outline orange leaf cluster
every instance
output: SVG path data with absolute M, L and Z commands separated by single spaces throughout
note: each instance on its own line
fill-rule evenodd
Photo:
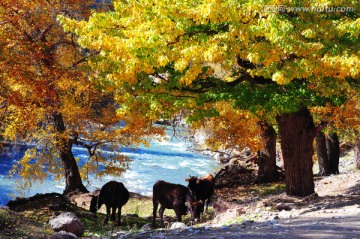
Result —
M 243 148 L 248 147 L 254 152 L 262 148 L 264 143 L 260 136 L 261 134 L 261 129 L 258 124 L 259 119 L 248 111 L 234 109 L 230 102 L 221 101 L 214 104 L 213 107 L 219 112 L 219 116 L 205 119 L 203 122 L 194 122 L 192 126 L 196 129 L 202 129 L 206 134 L 206 144 L 213 149 L 234 149 L 234 148 L 242 150 Z

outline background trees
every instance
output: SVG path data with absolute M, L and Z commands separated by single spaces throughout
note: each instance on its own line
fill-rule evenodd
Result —
M 59 179 L 65 178 L 66 185 L 64 193 L 70 193 L 76 191 L 83 192 L 87 191 L 82 182 L 87 173 L 97 172 L 100 177 L 103 173 L 118 175 L 128 166 L 128 159 L 120 154 L 121 147 L 127 146 L 131 147 L 146 142 L 145 137 L 149 137 L 153 134 L 161 133 L 161 129 L 152 127 L 149 121 L 142 114 L 135 112 L 129 115 L 120 114 L 119 107 L 115 102 L 115 94 L 106 92 L 93 78 L 93 74 L 87 64 L 87 58 L 97 53 L 81 49 L 76 40 L 74 34 L 64 32 L 56 18 L 58 14 L 78 19 L 86 19 L 89 15 L 92 8 L 100 9 L 91 1 L 70 0 L 66 1 L 0 1 L 0 46 L 1 114 L 1 134 L 5 140 L 22 140 L 34 146 L 25 155 L 14 168 L 13 172 L 29 179 L 26 183 L 31 184 L 31 179 L 41 179 L 49 174 L 53 174 Z M 77 162 L 71 150 L 74 145 L 85 147 L 88 151 L 89 157 L 86 163 L 79 170 Z M 100 149 L 111 151 L 111 155 Z
M 100 57 L 90 63 L 93 68 L 107 76 L 103 83 L 115 84 L 117 88 L 138 96 L 163 110 L 170 109 L 162 106 L 165 99 L 173 99 L 174 104 L 193 104 L 200 106 L 209 101 L 232 100 L 233 107 L 248 110 L 253 113 L 265 112 L 268 122 L 276 122 L 279 132 L 284 159 L 287 189 L 289 195 L 305 196 L 314 192 L 312 173 L 313 138 L 319 130 L 314 124 L 313 119 L 309 111 L 310 107 L 338 106 L 344 104 L 347 95 L 343 93 L 359 83 L 359 17 L 356 11 L 339 11 L 335 12 L 295 10 L 291 7 L 324 7 L 321 1 L 307 1 L 299 3 L 287 3 L 285 11 L 278 8 L 278 1 L 268 1 L 266 6 L 255 1 L 209 1 L 201 2 L 155 1 L 114 1 L 114 12 L 95 14 L 87 21 L 78 21 L 61 18 L 66 30 L 77 33 L 80 37 L 78 42 L 84 47 L 101 51 Z M 359 3 L 354 1 L 331 2 L 332 7 L 345 7 L 359 8 Z M 119 97 L 124 104 L 131 98 L 122 93 Z
M 320 170 L 320 174 L 334 174 L 338 172 L 337 166 L 333 166 L 335 162 L 328 156 L 332 153 L 330 149 L 331 142 L 336 142 L 336 135 L 343 139 L 342 146 L 350 146 L 354 148 L 355 154 L 355 165 L 358 165 L 357 147 L 359 140 L 359 118 L 360 112 L 358 103 L 359 101 L 359 87 L 355 85 L 346 92 L 347 100 L 341 107 L 331 107 L 331 106 L 320 108 L 312 108 L 312 113 L 314 114 L 317 123 L 323 122 L 326 126 L 323 131 L 319 132 L 317 139 L 317 149 L 321 148 L 322 153 L 318 152 L 319 163 L 325 166 Z M 335 141 L 330 139 L 335 135 Z

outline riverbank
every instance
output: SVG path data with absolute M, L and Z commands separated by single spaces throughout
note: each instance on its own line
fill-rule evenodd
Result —
M 124 183 L 128 190 L 139 194 L 151 196 L 152 192 L 152 187 L 157 180 L 163 180 L 175 183 L 185 184 L 184 179 L 190 175 L 201 175 L 216 171 L 219 167 L 218 163 L 210 157 L 189 151 L 191 144 L 189 141 L 185 142 L 182 138 L 172 138 L 170 127 L 167 131 L 169 140 L 158 141 L 152 140 L 149 147 L 142 145 L 138 149 L 126 148 L 122 150 L 124 156 L 128 157 L 132 160 L 125 173 L 118 177 L 107 175 L 101 179 L 93 174 L 87 174 L 83 182 L 89 191 L 93 191 L 111 180 L 117 180 Z M 41 184 L 36 181 L 32 181 L 33 187 L 16 187 L 22 183 L 21 178 L 14 178 L 8 177 L 11 169 L 23 156 L 29 145 L 25 144 L 23 145 L 15 145 L 9 148 L 0 154 L 0 206 L 6 205 L 7 202 L 17 197 L 29 197 L 39 193 L 53 193 L 51 192 L 63 193 L 65 186 L 65 180 L 60 181 L 55 181 L 50 177 L 44 179 Z M 84 165 L 88 159 L 88 151 L 83 148 L 74 146 L 73 153 L 78 160 L 78 165 Z

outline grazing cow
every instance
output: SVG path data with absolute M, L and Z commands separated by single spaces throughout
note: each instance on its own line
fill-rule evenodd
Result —
M 90 210 L 96 217 L 96 211 L 105 203 L 106 207 L 107 216 L 106 214 L 105 224 L 109 221 L 110 213 L 110 209 L 112 209 L 111 216 L 111 220 L 115 222 L 115 217 L 116 209 L 118 209 L 118 224 L 121 225 L 121 212 L 122 206 L 126 204 L 129 198 L 129 191 L 125 187 L 123 183 L 115 181 L 111 181 L 102 186 L 99 196 L 94 196 L 91 201 L 90 206 Z
M 209 174 L 198 179 L 196 176 L 190 176 L 184 180 L 188 182 L 188 186 L 195 195 L 196 200 L 201 200 L 205 203 L 205 199 L 206 201 L 206 211 L 208 210 L 208 206 L 211 198 L 214 193 L 215 183 L 215 178 L 211 175 L 213 174 Z M 204 210 L 204 206 L 203 204 L 202 211 L 203 212 Z
M 203 202 L 201 201 L 196 201 L 191 192 L 189 188 L 179 184 L 174 184 L 159 180 L 154 184 L 153 189 L 153 227 L 156 227 L 155 223 L 158 205 L 160 203 L 159 215 L 161 222 L 161 227 L 164 227 L 163 212 L 164 214 L 165 209 L 173 209 L 176 214 L 178 222 L 181 222 L 181 216 L 187 214 L 187 211 L 190 211 L 191 216 L 196 220 L 200 220 L 201 206 L 202 208 Z

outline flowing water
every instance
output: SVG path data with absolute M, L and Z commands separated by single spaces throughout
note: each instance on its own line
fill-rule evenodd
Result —
M 197 154 L 189 150 L 191 143 L 178 138 L 174 138 L 167 141 L 152 141 L 150 147 L 142 146 L 136 150 L 126 149 L 122 150 L 132 161 L 129 168 L 120 178 L 116 178 L 109 176 L 105 176 L 102 180 L 96 179 L 93 174 L 89 176 L 89 182 L 84 182 L 85 186 L 91 191 L 101 187 L 105 182 L 112 180 L 122 181 L 129 191 L 150 196 L 152 193 L 152 186 L 159 179 L 174 183 L 178 183 L 186 185 L 184 179 L 190 175 L 196 175 L 200 176 L 209 173 L 214 173 L 219 167 L 215 160 L 207 156 Z M 18 146 L 16 150 L 11 150 L 7 153 L 0 155 L 0 206 L 5 204 L 15 196 L 27 197 L 35 195 L 37 193 L 46 193 L 55 192 L 62 193 L 65 186 L 63 182 L 55 182 L 49 178 L 45 180 L 42 184 L 35 184 L 32 188 L 22 189 L 16 188 L 16 179 L 7 177 L 9 171 L 12 165 L 18 161 L 22 156 L 27 147 L 25 146 Z M 80 163 L 88 158 L 87 152 L 84 148 L 73 147 L 74 156 L 80 159 Z

